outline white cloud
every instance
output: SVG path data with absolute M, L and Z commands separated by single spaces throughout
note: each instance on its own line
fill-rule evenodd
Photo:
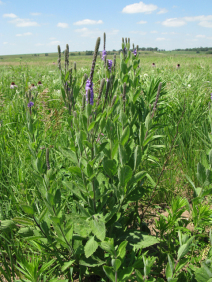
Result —
M 203 35 L 196 35 L 196 38 L 205 38 L 207 36 Z
M 206 21 L 202 21 L 198 24 L 203 27 L 212 28 L 212 22 Z
M 90 25 L 99 24 L 103 24 L 103 21 L 101 20 L 95 21 L 97 20 L 83 19 L 85 20 L 75 22 L 74 25 Z
M 195 22 L 195 21 L 199 22 L 198 25 L 205 27 L 212 28 L 212 15 L 204 16 L 206 15 L 200 15 L 202 16 L 187 17 L 179 18 L 175 18 L 167 19 L 161 23 L 164 25 L 170 27 L 179 27 L 184 25 L 188 22 Z
M 6 18 L 17 18 L 17 16 L 15 14 L 11 13 L 9 14 L 3 14 L 3 17 Z
M 23 19 L 15 17 L 14 20 L 9 21 L 9 22 L 14 24 L 18 27 L 28 27 L 35 26 L 39 26 L 39 24 L 37 22 L 33 21 L 32 21 L 29 19 Z
M 136 13 L 144 13 L 149 14 L 158 9 L 158 7 L 156 5 L 152 4 L 146 4 L 141 1 L 142 2 L 131 4 L 132 5 L 127 5 L 127 6 L 123 8 L 122 12 L 125 13 L 131 13 L 129 14 Z
M 212 40 L 212 37 L 208 37 L 206 38 Z
M 212 20 L 212 15 L 208 15 L 208 16 L 201 15 L 201 16 L 188 17 L 184 17 L 185 20 L 190 22 L 191 21 L 208 21 Z
M 158 32 L 154 30 L 154 31 L 149 32 L 153 34 L 159 33 Z
M 166 38 L 156 38 L 156 41 L 162 41 L 166 40 Z
M 186 21 L 182 19 L 178 18 L 172 18 L 168 19 L 162 22 L 162 25 L 169 27 L 180 27 L 186 24 Z
M 48 39 L 52 40 L 55 40 L 57 38 L 54 37 L 52 37 Z
M 33 34 L 30 32 L 25 32 L 27 33 L 20 34 L 16 34 L 16 36 L 20 37 L 21 36 L 29 36 Z
M 48 44 L 51 45 L 59 45 L 60 43 L 60 41 L 52 41 Z
M 165 8 L 164 8 L 160 9 L 160 11 L 156 14 L 163 14 L 168 12 L 169 11 Z
M 129 32 L 133 34 L 146 35 L 146 32 L 140 31 L 131 31 Z
M 40 13 L 30 13 L 30 15 L 34 16 L 38 16 L 42 14 Z
M 4 45 L 8 44 L 8 42 L 3 42 Z
M 146 21 L 141 21 L 137 22 L 137 24 L 146 24 L 148 22 Z
M 66 23 L 59 23 L 58 22 L 57 27 L 65 28 L 68 28 L 68 24 Z
M 99 36 L 101 36 L 102 32 L 102 31 L 98 29 L 92 30 L 89 29 L 84 27 L 85 28 L 77 29 L 76 28 L 75 32 L 79 33 L 81 37 L 86 37 L 95 38 Z

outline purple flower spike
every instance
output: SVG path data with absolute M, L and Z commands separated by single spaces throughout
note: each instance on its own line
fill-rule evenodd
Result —
M 29 102 L 28 105 L 29 109 L 30 108 L 35 105 L 34 104 L 33 102 Z
M 102 53 L 102 60 L 104 60 L 104 59 L 107 54 L 106 50 L 103 50 Z
M 211 101 L 212 99 L 212 92 L 211 94 Z
M 134 56 L 138 55 L 137 54 L 137 50 L 135 48 L 133 51 Z
M 88 79 L 86 82 L 85 91 L 86 89 L 86 100 L 88 103 L 88 99 L 87 94 L 89 88 L 90 90 L 90 104 L 93 105 L 94 103 L 94 99 L 93 86 L 93 82 L 92 82 Z
M 111 73 L 112 64 L 113 64 L 112 60 L 108 60 L 108 68 Z

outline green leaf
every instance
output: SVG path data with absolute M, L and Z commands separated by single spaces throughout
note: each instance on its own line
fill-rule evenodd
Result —
M 122 167 L 123 166 L 125 165 L 127 158 L 127 156 L 125 148 L 120 144 L 119 147 L 119 156 Z
M 118 248 L 117 255 L 119 257 L 122 259 L 125 257 L 126 253 L 126 247 L 128 243 L 127 241 L 123 241 L 119 246 Z
M 2 220 L 0 223 L 1 223 L 0 230 L 5 231 L 11 230 L 15 228 L 16 226 L 14 222 L 12 221 L 14 220 Z
M 92 230 L 93 234 L 101 241 L 104 241 L 106 234 L 106 232 L 105 223 L 103 219 L 95 216 L 92 223 L 93 223 Z
M 139 270 L 136 269 L 135 272 L 137 280 L 137 282 L 143 282 L 143 280 L 144 282 L 143 277 Z
M 125 74 L 122 80 L 123 84 L 124 82 L 128 83 L 129 77 L 129 75 L 127 74 Z
M 29 237 L 34 235 L 33 230 L 29 227 L 23 227 L 19 229 L 18 234 L 22 236 L 23 237 Z
M 90 238 L 87 242 L 84 248 L 86 258 L 88 258 L 96 251 L 98 247 L 98 243 L 95 241 L 94 236 Z
M 108 266 L 103 266 L 103 269 L 105 273 L 110 280 L 110 281 L 115 282 L 115 274 L 113 268 Z
M 12 219 L 14 220 L 13 221 L 23 225 L 28 225 L 26 226 L 30 225 L 33 226 L 34 224 L 34 222 L 32 220 L 24 218 L 16 217 Z
M 110 178 L 114 176 L 117 172 L 117 168 L 116 161 L 114 160 L 103 160 L 103 167 L 105 172 Z
M 50 268 L 50 267 L 56 260 L 56 258 L 53 259 L 43 264 L 39 271 L 40 275 L 41 274 L 49 268 Z
M 33 215 L 34 213 L 34 211 L 32 207 L 30 206 L 25 205 L 21 205 L 21 207 L 25 213 L 30 214 L 28 215 Z
M 118 271 L 118 281 L 124 282 L 125 281 L 130 277 L 131 277 L 131 275 L 134 269 L 132 268 L 134 267 L 126 267 L 125 269 Z
M 149 130 L 151 126 L 152 121 L 151 114 L 152 113 L 149 113 L 146 118 L 145 121 L 145 126 L 147 130 Z
M 206 179 L 206 171 L 204 166 L 199 162 L 197 165 L 197 178 L 199 182 L 203 185 Z
M 123 147 L 128 140 L 130 135 L 130 129 L 128 125 L 124 130 L 122 134 L 120 142 L 122 146 L 123 144 Z
M 141 163 L 142 155 L 142 150 L 141 146 L 137 145 L 134 152 L 134 170 L 136 170 L 136 169 L 139 165 Z
M 159 243 L 159 240 L 154 236 L 148 235 L 147 236 L 145 232 L 141 232 L 136 230 L 129 230 L 120 235 L 121 236 L 117 238 L 118 241 L 122 241 L 126 240 L 131 248 L 135 248 L 137 250 L 142 248 L 146 248 L 155 244 Z
M 63 272 L 72 265 L 75 261 L 76 260 L 72 260 L 68 262 L 65 262 L 63 266 L 61 268 L 62 273 Z
M 121 265 L 121 260 L 117 259 L 112 259 L 111 262 L 113 268 L 115 272 L 117 272 Z
M 88 128 L 88 132 L 94 128 L 96 121 L 92 121 L 94 122 L 91 122 Z
M 110 238 L 105 238 L 105 241 L 101 242 L 100 247 L 105 251 L 111 254 L 111 255 L 115 255 L 114 240 Z
M 119 167 L 118 174 L 119 182 L 122 187 L 125 187 L 127 183 L 128 183 L 131 178 L 133 173 L 132 169 L 128 166 L 124 165 L 126 166 L 124 166 L 120 168 Z
M 82 175 L 81 169 L 78 167 L 76 166 L 72 166 L 67 169 L 73 174 L 77 175 L 81 177 Z
M 188 240 L 186 244 L 184 244 L 179 248 L 178 253 L 178 260 L 179 260 L 185 256 L 188 252 L 191 244 L 194 238 L 194 236 L 192 237 Z

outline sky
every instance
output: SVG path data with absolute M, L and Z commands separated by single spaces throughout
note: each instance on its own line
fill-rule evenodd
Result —
M 121 49 L 122 37 L 130 38 L 130 42 L 141 47 L 158 47 L 159 49 L 172 50 L 180 48 L 212 47 L 212 0 L 180 0 L 176 1 L 168 0 L 146 0 L 142 1 L 130 0 L 77 0 L 79 1 L 67 0 L 0 0 L 0 55 L 23 54 L 57 52 L 57 45 L 61 45 L 61 50 L 65 49 L 66 44 L 69 44 L 70 51 L 77 51 L 94 50 L 97 37 L 101 37 L 100 51 L 103 49 L 103 33 L 106 32 L 106 50 Z

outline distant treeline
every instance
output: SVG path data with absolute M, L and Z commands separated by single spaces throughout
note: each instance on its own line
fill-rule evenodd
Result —
M 196 48 L 192 48 L 180 49 L 175 49 L 175 51 L 193 51 L 197 53 L 204 52 L 206 52 L 208 54 L 212 54 L 212 47 L 200 47 Z

